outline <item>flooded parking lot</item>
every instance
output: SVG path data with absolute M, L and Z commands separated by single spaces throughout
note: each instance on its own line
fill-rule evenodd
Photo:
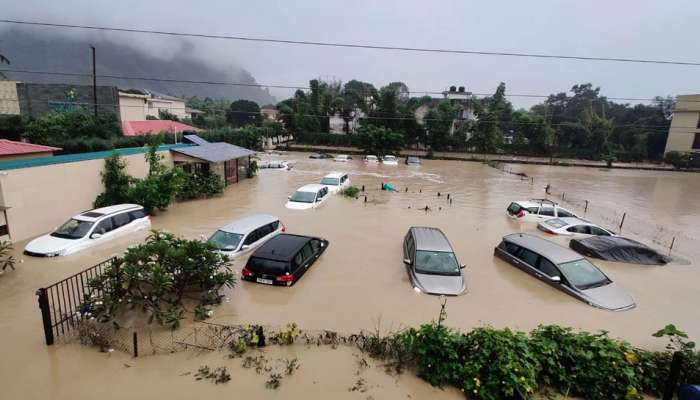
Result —
M 292 171 L 261 170 L 258 177 L 232 186 L 220 198 L 180 203 L 153 219 L 153 228 L 164 229 L 191 238 L 209 234 L 232 219 L 249 213 L 262 212 L 278 215 L 290 232 L 320 236 L 330 241 L 330 247 L 295 286 L 286 289 L 243 282 L 225 293 L 230 300 L 215 309 L 213 322 L 238 324 L 242 323 L 283 324 L 295 321 L 300 327 L 348 332 L 374 328 L 379 322 L 385 331 L 416 325 L 437 318 L 440 298 L 413 292 L 402 261 L 402 239 L 410 226 L 433 226 L 444 230 L 465 270 L 467 290 L 464 295 L 447 299 L 447 325 L 463 330 L 482 325 L 529 330 L 540 324 L 557 324 L 589 330 L 604 329 L 639 346 L 658 348 L 665 342 L 651 337 L 651 333 L 672 322 L 695 339 L 700 338 L 698 250 L 690 246 L 680 249 L 691 264 L 651 267 L 593 260 L 608 276 L 632 294 L 638 303 L 636 309 L 617 313 L 593 308 L 540 282 L 493 256 L 493 249 L 504 235 L 515 232 L 540 233 L 534 224 L 524 225 L 507 218 L 504 212 L 510 201 L 543 196 L 546 183 L 570 196 L 589 200 L 602 216 L 609 210 L 624 212 L 637 220 L 694 238 L 700 237 L 700 175 L 685 173 L 516 165 L 508 167 L 534 178 L 533 182 L 475 162 L 425 160 L 419 167 L 364 165 L 359 159 L 349 163 L 307 159 L 308 154 L 292 153 L 266 157 L 294 161 Z M 24 243 L 17 244 L 16 254 L 25 261 L 0 277 L 0 326 L 2 330 L 0 376 L 8 398 L 64 397 L 90 397 L 103 385 L 114 388 L 101 397 L 114 398 L 134 393 L 129 386 L 150 388 L 138 393 L 158 393 L 151 386 L 186 380 L 177 376 L 188 368 L 196 368 L 202 360 L 190 355 L 158 356 L 138 359 L 139 372 L 122 364 L 132 363 L 126 355 L 114 354 L 106 363 L 104 354 L 76 346 L 44 347 L 41 322 L 34 291 L 123 251 L 127 245 L 144 238 L 145 233 L 101 248 L 58 259 L 39 259 L 20 256 Z M 303 184 L 316 182 L 330 171 L 347 171 L 354 186 L 365 186 L 367 201 L 336 196 L 316 210 L 298 211 L 283 208 L 287 195 Z M 401 390 L 381 392 L 377 398 L 406 397 L 406 384 L 414 396 L 460 397 L 457 393 L 434 391 L 426 384 L 404 377 Z M 189 379 L 163 390 L 175 397 L 191 397 L 190 387 L 225 393 Z M 330 355 L 318 350 L 303 367 L 327 376 L 319 366 L 330 362 Z M 307 380 L 290 381 L 289 390 L 303 399 L 304 391 L 299 389 Z M 379 374 L 373 378 L 385 388 L 396 384 L 394 378 Z M 391 182 L 399 192 L 379 191 L 382 182 Z M 352 364 L 353 356 L 343 349 L 338 356 Z M 117 386 L 109 378 L 115 374 L 128 386 Z M 338 366 L 342 373 L 352 373 L 351 367 Z M 243 261 L 237 261 L 234 269 L 241 270 Z

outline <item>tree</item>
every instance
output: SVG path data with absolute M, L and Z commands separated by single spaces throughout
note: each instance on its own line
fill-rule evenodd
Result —
M 101 173 L 101 178 L 105 191 L 96 197 L 94 204 L 95 208 L 118 204 L 127 203 L 129 199 L 127 195 L 132 179 L 126 172 L 126 163 L 116 151 L 113 154 L 105 159 L 104 169 Z
M 434 150 L 440 150 L 450 146 L 452 131 L 454 120 L 460 108 L 456 105 L 454 105 L 448 100 L 442 100 L 434 107 L 429 110 L 425 117 L 425 124 L 427 136 L 425 144 Z
M 115 115 L 110 113 L 101 113 L 96 116 L 92 113 L 81 108 L 77 108 L 64 112 L 54 112 L 43 115 L 27 123 L 23 138 L 33 143 L 56 146 L 60 147 L 64 142 L 78 138 L 89 138 L 114 139 L 122 136 L 121 128 Z
M 371 154 L 375 154 L 381 156 L 395 152 L 402 148 L 404 141 L 403 135 L 399 132 L 393 131 L 383 127 L 369 125 L 360 127 L 357 131 L 358 139 L 360 143 L 360 147 L 365 151 Z
M 226 112 L 226 119 L 233 127 L 242 127 L 248 125 L 259 126 L 262 121 L 262 117 L 260 113 L 260 108 L 257 103 L 247 100 L 238 100 L 231 103 L 228 110 Z

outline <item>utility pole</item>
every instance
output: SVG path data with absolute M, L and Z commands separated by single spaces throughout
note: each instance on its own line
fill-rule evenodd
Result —
M 97 117 L 98 115 L 97 91 L 96 82 L 96 50 L 94 46 L 90 44 L 90 46 L 92 50 L 92 68 L 93 74 L 92 72 L 93 82 L 93 94 L 94 112 L 94 116 Z

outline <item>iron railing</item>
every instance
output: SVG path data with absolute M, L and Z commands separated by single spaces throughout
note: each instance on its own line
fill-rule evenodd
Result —
M 46 344 L 51 346 L 59 337 L 68 335 L 73 331 L 81 317 L 79 309 L 86 296 L 90 294 L 88 283 L 91 279 L 98 277 L 104 273 L 105 269 L 112 265 L 116 258 L 114 257 L 82 271 L 45 288 L 41 288 L 36 291 L 41 312 Z

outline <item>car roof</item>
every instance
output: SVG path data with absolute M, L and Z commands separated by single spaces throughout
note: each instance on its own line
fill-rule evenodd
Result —
M 288 261 L 292 259 L 301 248 L 313 238 L 308 236 L 289 234 L 281 234 L 274 237 L 265 243 L 255 251 L 251 258 L 261 258 L 279 261 Z
M 247 233 L 259 227 L 280 220 L 277 217 L 269 214 L 254 214 L 233 220 L 219 229 L 220 230 L 225 232 L 243 234 Z
M 545 257 L 556 264 L 579 260 L 583 258 L 581 255 L 567 248 L 550 241 L 534 235 L 523 233 L 515 233 L 503 237 L 503 240 L 510 242 L 533 251 Z
M 411 227 L 410 230 L 412 232 L 415 239 L 416 250 L 450 252 L 454 252 L 446 236 L 440 229 L 431 227 Z
M 530 199 L 532 200 L 527 200 L 515 201 L 513 202 L 523 207 L 539 207 L 540 205 L 553 206 L 559 207 L 561 208 L 557 203 L 547 199 Z
M 79 214 L 73 218 L 86 221 L 95 221 L 101 218 L 101 217 L 128 210 L 130 211 L 137 210 L 143 210 L 143 207 L 137 204 L 117 204 L 119 205 L 114 205 L 100 208 L 92 210 L 85 211 Z
M 396 156 L 392 155 L 384 155 L 383 158 L 396 158 Z
M 340 178 L 345 175 L 347 174 L 343 172 L 332 172 L 324 176 L 324 178 Z
M 548 219 L 542 222 L 546 223 L 553 220 L 560 220 L 567 224 L 565 225 L 567 226 L 578 225 L 587 225 L 594 226 L 598 226 L 590 222 L 574 217 L 557 217 L 559 218 L 554 218 Z
M 650 247 L 640 242 L 628 238 L 616 236 L 595 236 L 578 240 L 579 242 L 593 246 L 600 250 L 607 250 L 618 247 L 625 247 L 640 248 L 651 249 Z
M 335 156 L 337 157 L 336 158 L 344 157 L 348 157 L 348 155 L 346 154 L 339 154 Z
M 326 187 L 324 185 L 318 184 L 307 184 L 297 189 L 297 191 L 308 192 L 316 192 L 321 189 Z
M 407 156 L 407 159 L 415 160 L 419 160 L 420 158 L 417 156 Z

